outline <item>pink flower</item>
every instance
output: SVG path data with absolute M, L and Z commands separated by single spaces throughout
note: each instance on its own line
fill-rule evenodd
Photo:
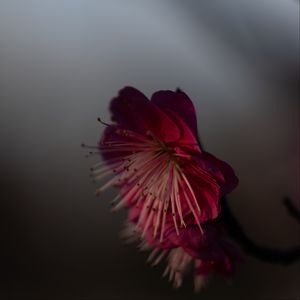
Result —
M 137 228 L 141 228 L 144 235 L 151 228 L 152 235 L 162 243 L 167 228 L 174 228 L 178 236 L 182 228 L 191 225 L 197 225 L 201 230 L 201 224 L 206 221 L 217 217 L 220 211 L 220 198 L 231 191 L 237 186 L 238 180 L 230 166 L 202 149 L 198 140 L 196 116 L 194 106 L 186 94 L 180 91 L 161 91 L 154 93 L 150 101 L 139 91 L 131 87 L 126 87 L 120 91 L 118 96 L 111 101 L 110 108 L 113 124 L 107 126 L 97 147 L 105 162 L 96 165 L 93 169 L 93 174 L 96 180 L 101 180 L 107 176 L 113 176 L 96 191 L 98 195 L 109 187 L 116 186 L 120 188 L 120 192 L 112 203 L 116 203 L 115 210 L 123 206 L 136 209 L 138 213 L 136 223 Z
M 166 234 L 164 243 L 160 243 L 148 234 L 146 239 L 141 239 L 142 231 L 136 231 L 136 225 L 129 221 L 122 233 L 123 237 L 130 241 L 141 241 L 139 246 L 141 250 L 151 251 L 147 261 L 154 266 L 160 263 L 163 259 L 167 259 L 167 266 L 164 272 L 163 276 L 169 275 L 169 280 L 173 282 L 173 287 L 180 287 L 182 283 L 184 276 L 188 274 L 190 270 L 193 270 L 194 278 L 195 291 L 199 291 L 205 284 L 210 277 L 214 273 L 227 277 L 233 276 L 236 264 L 243 261 L 243 256 L 240 250 L 228 237 L 222 223 L 218 220 L 203 224 L 203 229 L 204 233 L 200 235 L 196 226 L 192 225 L 186 228 L 178 235 L 174 230 L 170 229 Z

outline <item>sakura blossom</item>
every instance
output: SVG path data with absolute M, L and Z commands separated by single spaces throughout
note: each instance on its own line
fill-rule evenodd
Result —
M 102 156 L 102 161 L 92 167 L 92 177 L 103 184 L 96 191 L 96 195 L 100 195 L 106 190 L 112 187 L 119 187 L 119 194 L 112 200 L 113 210 L 117 210 L 122 207 L 135 207 L 139 209 L 139 215 L 135 226 L 142 229 L 142 236 L 146 233 L 148 228 L 152 228 L 153 237 L 159 236 L 159 240 L 163 242 L 166 226 L 173 225 L 177 234 L 184 228 L 191 224 L 196 224 L 201 232 L 203 232 L 201 224 L 206 221 L 217 217 L 220 211 L 220 198 L 234 189 L 239 181 L 230 166 L 202 149 L 198 138 L 196 113 L 192 102 L 186 94 L 180 90 L 174 91 L 160 91 L 153 94 L 150 101 L 138 90 L 132 87 L 124 87 L 110 103 L 111 123 L 105 123 L 99 119 L 106 127 L 96 148 L 96 152 Z

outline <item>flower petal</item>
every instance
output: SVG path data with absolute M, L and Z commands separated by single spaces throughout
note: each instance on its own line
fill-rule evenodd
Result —
M 222 196 L 226 194 L 231 192 L 237 186 L 239 181 L 234 171 L 230 165 L 223 161 L 217 158 L 211 154 L 207 152 L 203 152 L 202 154 L 203 160 L 210 163 L 216 167 L 218 169 L 215 169 L 214 174 L 217 178 L 221 187 L 222 191 Z
M 181 117 L 188 126 L 194 135 L 196 139 L 198 138 L 197 127 L 197 121 L 195 109 L 193 103 L 185 93 L 179 90 L 175 92 L 168 90 L 163 91 L 159 91 L 153 94 L 151 98 L 152 102 L 165 111 L 170 110 L 174 112 Z
M 132 87 L 126 87 L 119 91 L 119 95 L 111 101 L 110 108 L 112 115 L 112 120 L 116 122 L 121 126 L 127 129 L 146 135 L 149 130 L 157 138 L 166 142 L 178 140 L 180 133 L 178 128 L 174 122 L 159 108 L 146 98 L 146 96 L 136 89 Z
M 165 109 L 165 111 L 176 124 L 180 131 L 180 137 L 178 141 L 176 141 L 175 149 L 179 154 L 183 149 L 183 153 L 186 152 L 199 153 L 203 152 L 202 151 L 199 144 L 197 139 L 189 127 L 181 117 L 176 113 L 169 109 Z

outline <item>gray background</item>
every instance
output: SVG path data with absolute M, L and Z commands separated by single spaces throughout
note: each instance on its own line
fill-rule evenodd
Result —
M 193 100 L 197 110 L 199 132 L 207 150 L 232 164 L 240 179 L 240 186 L 230 195 L 230 205 L 249 234 L 261 244 L 285 248 L 299 243 L 299 224 L 288 217 L 281 203 L 282 196 L 289 195 L 299 208 L 299 104 L 298 100 L 299 2 L 294 0 L 210 1 L 81 1 L 73 0 L 29 1 L 0 0 L 0 106 L 1 252 L 1 274 L 0 299 L 201 299 L 299 299 L 299 264 L 285 267 L 268 264 L 251 258 L 239 268 L 231 283 L 216 277 L 201 295 L 193 295 L 191 278 L 187 279 L 182 289 L 174 292 L 168 282 L 160 278 L 162 268 L 152 269 L 145 265 L 145 254 L 139 253 L 134 246 L 124 247 L 119 238 L 119 231 L 125 217 L 124 212 L 114 215 L 110 214 L 108 200 L 113 195 L 108 192 L 100 200 L 94 197 L 95 186 L 89 182 L 88 169 L 97 160 L 84 158 L 85 151 L 79 147 L 82 141 L 95 145 L 103 128 L 95 121 L 98 116 L 109 121 L 108 106 L 110 99 L 125 85 L 135 86 L 149 96 L 156 90 L 182 88 Z

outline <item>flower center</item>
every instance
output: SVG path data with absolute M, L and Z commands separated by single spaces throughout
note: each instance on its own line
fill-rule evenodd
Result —
M 137 223 L 137 227 L 143 228 L 143 236 L 151 226 L 154 238 L 160 230 L 160 240 L 162 241 L 167 220 L 167 214 L 170 215 L 177 233 L 179 235 L 179 227 L 185 227 L 183 209 L 182 204 L 193 214 L 197 224 L 201 228 L 198 214 L 201 212 L 193 190 L 186 176 L 180 166 L 180 157 L 190 158 L 176 146 L 170 145 L 163 142 L 158 139 L 150 132 L 145 136 L 135 132 L 117 129 L 116 133 L 120 135 L 120 140 L 116 139 L 112 141 L 104 142 L 98 147 L 99 151 L 105 158 L 104 162 L 96 165 L 93 169 L 93 175 L 96 180 L 102 180 L 105 176 L 114 175 L 103 185 L 97 189 L 96 194 L 99 195 L 108 188 L 112 186 L 117 186 L 121 188 L 120 192 L 113 200 L 114 210 L 124 206 L 136 207 L 139 211 Z

